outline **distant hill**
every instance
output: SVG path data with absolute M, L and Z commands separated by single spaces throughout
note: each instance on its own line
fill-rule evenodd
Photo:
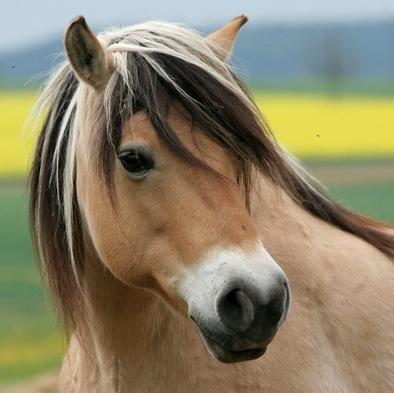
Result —
M 63 49 L 62 40 L 60 36 L 55 39 L 44 43 L 40 43 L 31 47 L 13 52 L 0 53 L 0 87 L 28 87 L 37 85 L 53 67 L 64 58 L 62 53 Z
M 249 25 L 241 33 L 234 53 L 233 62 L 244 79 L 251 81 L 256 85 L 281 88 L 288 86 L 320 87 L 329 86 L 334 89 L 352 85 L 377 86 L 388 91 L 394 91 L 394 20 L 346 24 L 270 25 Z M 23 87 L 30 81 L 29 85 L 34 86 L 40 79 L 31 80 L 34 76 L 46 74 L 63 56 L 55 56 L 63 51 L 61 35 L 51 41 L 14 52 L 0 53 L 0 87 Z

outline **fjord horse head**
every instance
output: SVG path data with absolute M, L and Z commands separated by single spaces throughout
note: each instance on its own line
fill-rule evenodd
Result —
M 258 236 L 248 208 L 248 198 L 254 170 L 265 170 L 275 176 L 271 162 L 280 160 L 273 140 L 261 131 L 264 123 L 241 84 L 226 63 L 239 29 L 247 20 L 242 16 L 205 38 L 179 26 L 160 23 L 146 23 L 96 37 L 81 16 L 73 21 L 66 32 L 65 44 L 69 61 L 60 70 L 48 88 L 46 101 L 51 105 L 38 147 L 33 179 L 33 224 L 36 229 L 41 257 L 47 264 L 48 276 L 65 315 L 78 321 L 77 307 L 83 308 L 84 279 L 87 273 L 83 260 L 89 246 L 112 275 L 123 284 L 153 291 L 172 307 L 196 323 L 211 353 L 224 363 L 253 359 L 262 355 L 286 317 L 290 300 L 287 277 L 266 250 Z

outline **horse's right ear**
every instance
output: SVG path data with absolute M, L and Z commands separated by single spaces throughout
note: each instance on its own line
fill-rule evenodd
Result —
M 66 31 L 64 42 L 68 58 L 74 70 L 80 79 L 96 89 L 100 91 L 104 88 L 112 72 L 112 62 L 110 57 L 101 44 L 94 33 L 89 28 L 84 17 L 80 16 L 73 20 Z

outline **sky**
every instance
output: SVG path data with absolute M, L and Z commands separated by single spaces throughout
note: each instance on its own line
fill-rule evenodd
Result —
M 78 15 L 84 15 L 89 24 L 99 29 L 115 25 L 124 25 L 141 21 L 156 19 L 188 23 L 198 27 L 214 23 L 222 22 L 240 14 L 246 14 L 252 23 L 262 22 L 269 23 L 277 22 L 296 23 L 315 21 L 350 21 L 391 17 L 394 21 L 394 0 L 197 0 L 193 1 L 181 0 L 100 0 L 0 0 L 0 51 L 16 49 L 24 47 L 47 40 L 63 31 L 72 18 Z

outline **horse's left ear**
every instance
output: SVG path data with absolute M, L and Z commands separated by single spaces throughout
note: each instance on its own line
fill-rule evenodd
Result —
M 112 60 L 95 35 L 88 26 L 84 17 L 81 16 L 74 19 L 66 30 L 64 42 L 68 58 L 74 70 L 81 80 L 100 91 L 104 88 L 112 72 Z
M 228 59 L 230 55 L 235 42 L 235 40 L 240 29 L 248 20 L 248 19 L 244 14 L 233 19 L 222 27 L 213 33 L 206 38 L 217 48 L 219 55 L 224 61 Z

